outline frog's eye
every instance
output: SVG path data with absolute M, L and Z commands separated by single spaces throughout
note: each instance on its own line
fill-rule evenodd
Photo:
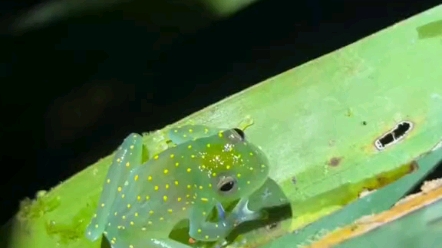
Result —
M 243 131 L 237 128 L 233 128 L 235 129 L 232 129 L 227 132 L 228 134 L 228 138 L 232 143 L 236 143 L 244 141 L 245 137 L 245 135 Z
M 242 140 L 245 140 L 245 134 L 242 130 L 238 128 L 234 128 L 233 130 L 240 136 Z
M 225 194 L 233 193 L 237 188 L 237 182 L 235 178 L 231 176 L 225 176 L 221 177 L 217 185 L 217 189 L 218 189 L 220 193 Z

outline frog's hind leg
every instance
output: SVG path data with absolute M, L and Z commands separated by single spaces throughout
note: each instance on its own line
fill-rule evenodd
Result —
M 225 129 L 214 128 L 203 125 L 198 125 L 189 124 L 182 126 L 170 129 L 168 135 L 171 141 L 176 145 L 177 145 L 190 141 L 205 137 L 211 136 L 216 134 Z
M 184 125 L 176 127 L 169 130 L 168 135 L 170 140 L 173 144 L 178 145 L 189 141 L 218 134 L 218 133 L 226 130 L 226 128 L 216 128 L 203 125 L 189 124 Z M 249 116 L 247 116 L 236 126 L 244 132 L 249 126 L 253 125 L 253 119 Z
M 112 163 L 110 166 L 104 182 L 103 189 L 98 204 L 97 210 L 86 230 L 86 237 L 93 241 L 100 237 L 106 228 L 109 214 L 112 209 L 112 206 L 118 194 L 126 184 L 126 181 L 131 171 L 142 163 L 142 155 L 143 149 L 142 136 L 133 133 L 126 137 L 122 144 L 116 152 Z
M 169 238 L 159 239 L 146 237 L 141 239 L 135 240 L 131 240 L 131 242 L 123 241 L 120 240 L 111 245 L 112 248 L 129 248 L 127 247 L 136 248 L 186 248 L 190 248 L 192 247 L 176 241 Z

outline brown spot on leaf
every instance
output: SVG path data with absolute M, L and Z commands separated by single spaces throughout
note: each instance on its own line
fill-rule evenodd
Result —
M 379 186 L 380 187 L 378 188 L 383 187 L 391 182 L 392 181 L 387 178 L 388 177 L 381 176 L 377 176 L 376 178 Z
M 272 223 L 266 226 L 266 229 L 269 231 L 275 229 L 277 226 L 278 228 L 278 222 L 273 222 L 275 223 Z
M 342 157 L 334 157 L 330 159 L 327 164 L 330 166 L 334 167 L 339 165 L 342 160 Z
M 418 170 L 419 168 L 419 166 L 417 162 L 416 161 L 412 161 L 409 166 L 410 171 L 409 172 L 411 173 Z

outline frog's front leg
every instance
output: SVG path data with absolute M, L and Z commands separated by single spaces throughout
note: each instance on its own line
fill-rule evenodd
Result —
M 258 220 L 266 218 L 268 214 L 264 211 L 253 211 L 248 208 L 248 204 L 249 202 L 248 198 L 241 198 L 240 200 L 232 211 L 228 216 L 226 216 L 226 212 L 223 207 L 221 203 L 217 203 L 216 206 L 218 213 L 218 217 L 222 220 L 224 220 L 229 223 L 234 223 L 234 226 L 237 226 L 244 222 Z
M 225 219 L 221 219 L 216 222 L 211 222 L 207 221 L 208 214 L 212 211 L 213 205 L 209 204 L 202 205 L 194 205 L 190 211 L 189 222 L 189 236 L 195 240 L 207 242 L 224 240 L 225 237 L 232 231 L 235 226 L 235 223 L 229 222 Z
M 86 236 L 88 239 L 93 241 L 99 238 L 105 230 L 108 222 L 108 217 L 112 209 L 113 204 L 119 194 L 125 186 L 129 175 L 131 171 L 142 163 L 142 156 L 143 149 L 142 136 L 133 133 L 126 137 L 121 146 L 116 151 L 113 161 L 108 170 L 103 187 L 96 212 L 86 230 Z

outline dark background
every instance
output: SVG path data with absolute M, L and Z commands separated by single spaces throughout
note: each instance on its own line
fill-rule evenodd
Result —
M 176 9 L 181 13 L 190 13 L 177 23 L 162 17 L 162 13 L 156 13 L 156 19 L 146 14 L 140 0 L 104 11 L 98 11 L 59 22 L 43 28 L 23 33 L 15 33 L 9 26 L 19 12 L 32 7 L 22 0 L 1 3 L 2 22 L 1 29 L 0 93 L 1 105 L 0 137 L 2 141 L 0 223 L 5 222 L 17 209 L 19 200 L 25 197 L 33 197 L 37 190 L 50 188 L 113 151 L 129 132 L 142 132 L 161 128 L 221 99 L 277 74 L 346 45 L 404 19 L 437 5 L 441 1 L 328 1 L 308 0 L 298 1 L 264 0 L 228 20 L 213 22 L 209 13 L 199 14 L 198 8 L 187 11 L 184 7 Z M 441 170 L 430 177 L 442 176 Z

